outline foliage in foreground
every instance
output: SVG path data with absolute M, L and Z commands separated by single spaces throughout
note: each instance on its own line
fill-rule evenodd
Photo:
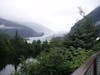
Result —
M 76 48 L 64 49 L 53 48 L 49 51 L 51 52 L 41 52 L 41 54 L 36 58 L 34 59 L 38 61 L 36 62 L 34 62 L 34 60 L 30 62 L 22 61 L 21 66 L 20 64 L 20 69 L 19 69 L 13 74 L 16 75 L 65 75 L 65 74 L 69 75 L 85 61 L 83 60 L 86 60 L 92 53 L 92 51 L 90 50 L 86 50 L 81 48 L 75 49 Z

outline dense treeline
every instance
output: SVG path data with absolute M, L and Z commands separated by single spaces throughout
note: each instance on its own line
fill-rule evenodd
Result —
M 78 26 L 74 31 L 69 33 L 69 34 L 65 36 L 64 45 L 67 47 L 74 46 L 72 47 L 78 48 L 79 47 L 87 49 L 93 49 L 91 48 L 95 45 L 96 41 L 97 36 L 98 38 L 96 31 L 95 25 L 93 25 L 92 20 L 90 17 L 85 17 L 84 22 L 82 23 L 78 23 Z
M 93 24 L 91 19 L 87 17 L 85 17 L 84 23 L 79 23 L 79 27 L 72 33 L 70 33 L 64 36 L 65 37 L 61 40 L 54 38 L 49 42 L 47 41 L 41 42 L 40 40 L 36 41 L 34 41 L 31 43 L 27 43 L 27 41 L 19 36 L 17 32 L 16 33 L 15 37 L 12 38 L 6 35 L 4 35 L 0 34 L 0 65 L 1 63 L 0 68 L 1 69 L 7 64 L 14 64 L 15 66 L 16 72 L 12 74 L 15 75 L 65 75 L 65 74 L 69 75 L 85 61 L 91 54 L 95 52 L 95 51 L 100 49 L 100 39 L 96 40 L 98 36 L 97 37 L 96 30 L 96 29 L 94 25 Z M 26 58 L 33 58 L 31 61 Z M 17 69 L 17 66 L 19 66 L 19 69 Z M 20 65 L 18 64 L 21 63 Z
M 95 52 L 100 49 L 100 40 L 95 40 L 98 38 L 95 26 L 94 26 L 90 17 L 86 17 L 85 15 L 84 19 L 84 23 L 79 23 L 79 27 L 75 29 L 73 33 L 69 32 L 69 34 L 66 34 L 62 40 L 57 40 L 59 39 L 53 38 L 50 42 L 46 42 L 46 44 L 41 46 L 43 47 L 37 51 L 39 51 L 39 55 L 38 55 L 32 60 L 36 60 L 37 62 L 32 61 L 28 61 L 28 62 L 24 60 L 24 61 L 21 62 L 20 69 L 15 72 L 16 75 L 65 75 L 65 74 L 69 75 L 83 63 L 91 54 Z M 43 44 L 45 43 L 40 43 Z M 39 46 L 40 48 L 40 45 Z
M 69 75 L 85 61 L 83 60 L 86 60 L 93 52 L 90 50 L 86 50 L 81 48 L 75 49 L 76 48 L 65 49 L 53 48 L 48 52 L 41 52 L 41 53 L 38 57 L 31 59 L 34 61 L 26 60 L 26 62 L 23 58 L 20 65 L 19 66 L 20 68 L 13 74 L 16 75 L 65 75 L 65 74 Z
M 39 52 L 46 50 L 46 48 L 49 48 L 48 42 L 46 41 L 45 40 L 42 44 L 40 40 L 36 41 L 32 41 L 34 42 L 32 44 L 28 43 L 27 42 L 27 41 L 20 37 L 17 33 L 16 31 L 16 36 L 14 37 L 13 38 L 6 35 L 0 34 L 0 60 L 1 58 L 0 63 L 3 65 L 0 65 L 1 67 L 0 66 L 1 70 L 6 64 L 14 64 L 15 65 L 15 69 L 16 67 L 19 63 L 21 61 L 18 59 L 24 56 L 24 58 L 35 57 L 41 53 Z

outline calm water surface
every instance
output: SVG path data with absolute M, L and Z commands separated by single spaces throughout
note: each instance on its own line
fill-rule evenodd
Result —
M 11 75 L 11 73 L 15 71 L 14 66 L 15 65 L 7 64 L 9 65 L 5 65 L 7 66 L 0 71 L 0 75 Z

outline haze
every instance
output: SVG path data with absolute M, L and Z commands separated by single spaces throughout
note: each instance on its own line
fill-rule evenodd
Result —
M 82 7 L 82 8 L 86 13 L 87 14 L 95 8 L 100 5 L 100 0 L 0 0 L 0 17 L 3 18 L 10 20 L 11 20 L 19 22 L 33 22 L 38 23 L 47 27 L 55 32 L 66 31 L 67 33 L 74 24 L 76 22 L 81 18 L 78 12 L 78 8 L 76 7 Z

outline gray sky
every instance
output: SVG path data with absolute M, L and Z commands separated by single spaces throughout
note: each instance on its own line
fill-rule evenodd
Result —
M 99 5 L 100 5 L 100 0 L 0 0 L 0 17 L 1 17 L 12 20 L 19 21 L 35 22 L 43 25 L 47 27 L 56 32 L 63 31 L 69 31 L 70 29 L 74 24 L 76 22 L 81 18 L 79 14 L 78 13 L 78 8 L 76 7 L 82 7 L 82 8 L 86 13 L 86 14 L 93 10 L 95 8 Z

